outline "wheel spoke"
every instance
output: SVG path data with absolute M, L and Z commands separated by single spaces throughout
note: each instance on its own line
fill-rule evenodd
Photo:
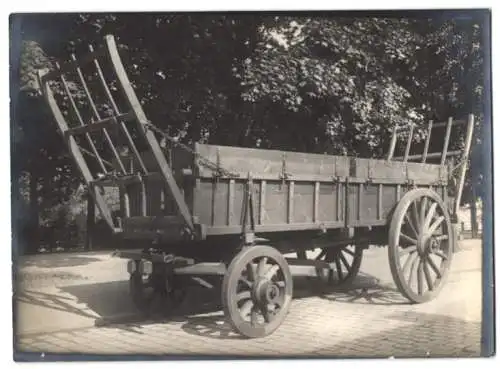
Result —
M 424 228 L 425 222 L 425 217 L 427 205 L 427 197 L 423 197 L 421 201 L 420 214 L 420 228 L 425 231 L 425 226 Z
M 254 306 L 253 307 L 251 310 L 251 325 L 254 326 L 257 324 L 258 313 L 258 309 Z
M 343 277 L 342 272 L 341 265 L 340 261 L 338 257 L 336 257 L 335 260 L 336 267 L 338 279 L 340 281 L 342 281 Z
M 322 249 L 320 253 L 316 258 L 316 260 L 321 260 L 326 255 L 327 251 L 326 249 Z
M 264 278 L 268 280 L 271 280 L 276 274 L 280 268 L 279 265 L 273 265 L 273 266 L 269 268 L 269 270 L 265 273 Z
M 285 292 L 281 293 L 279 297 L 274 303 L 278 308 L 278 309 L 282 307 L 284 305 L 285 301 L 285 293 L 283 293 Z
M 423 266 L 422 268 L 423 263 L 421 259 L 420 258 L 417 270 L 417 280 L 418 294 L 421 295 L 423 294 Z
M 429 264 L 433 270 L 436 274 L 438 278 L 441 278 L 441 273 L 439 269 L 434 262 L 430 256 L 430 254 L 427 258 L 427 260 Z
M 420 260 L 417 255 L 411 264 L 410 273 L 410 275 L 408 279 L 408 287 L 409 285 L 411 289 L 411 282 L 413 282 L 413 277 L 415 274 L 417 267 L 416 269 L 417 264 L 420 265 Z M 419 263 L 416 262 L 419 261 Z
M 422 230 L 424 233 L 424 234 L 429 232 L 429 227 L 432 220 L 434 216 L 436 208 L 438 204 L 437 203 L 433 203 L 430 207 L 429 211 L 426 216 L 424 222 L 424 226 L 423 224 Z
M 240 310 L 240 313 L 242 317 L 245 317 L 250 313 L 254 306 L 254 304 L 252 300 L 247 300 L 243 305 Z
M 425 261 L 425 260 L 422 261 L 423 267 L 423 268 L 427 285 L 429 291 L 432 291 L 433 289 L 432 279 L 430 273 L 428 265 Z
M 267 305 L 262 305 L 260 308 L 261 311 L 263 316 L 266 323 L 270 323 L 272 319 L 272 314 L 270 314 L 269 310 Z
M 252 263 L 254 262 L 251 262 L 247 264 L 246 268 L 249 281 L 254 282 L 256 278 L 256 274 L 255 265 Z
M 340 251 L 339 256 L 346 269 L 348 274 L 351 272 L 351 267 L 342 252 L 343 251 Z
M 262 257 L 259 262 L 257 269 L 257 276 L 262 276 L 264 273 L 264 269 L 267 263 L 268 258 L 266 257 Z
M 412 204 L 412 211 L 413 215 L 416 225 L 417 228 L 420 228 L 421 226 L 420 218 L 418 214 L 418 208 L 417 201 L 414 201 Z
M 249 291 L 244 291 L 237 294 L 237 300 L 238 302 L 242 300 L 246 300 L 251 298 L 251 292 Z
M 411 237 L 410 237 L 402 232 L 400 232 L 400 237 L 404 239 L 412 244 L 417 244 L 417 240 Z
M 448 235 L 438 235 L 440 236 L 436 236 L 435 238 L 437 241 L 446 240 L 449 238 Z
M 409 262 L 413 260 L 419 255 L 415 254 L 410 254 L 406 260 L 403 266 L 402 271 L 403 275 L 406 275 L 406 271 L 408 267 L 409 266 L 413 264 Z
M 434 233 L 441 224 L 445 218 L 444 216 L 441 216 L 429 227 L 428 232 L 429 236 L 434 234 Z
M 432 253 L 437 255 L 441 257 L 442 259 L 446 260 L 449 258 L 440 250 L 432 250 Z
M 242 276 L 239 279 L 239 281 L 243 282 L 247 287 L 252 288 L 253 284 L 253 283 L 246 278 Z
M 278 286 L 280 288 L 285 288 L 286 284 L 285 285 L 285 281 L 277 281 L 273 283 Z
M 417 246 L 416 245 L 412 245 L 405 248 L 401 251 L 399 252 L 399 256 L 401 257 L 407 254 L 410 254 L 416 251 L 417 250 Z
M 405 215 L 405 218 L 407 222 L 410 226 L 415 237 L 418 237 L 419 234 L 414 225 L 413 222 L 407 212 Z
M 349 247 L 347 245 L 344 249 L 343 247 L 342 251 L 347 253 L 354 257 L 355 257 L 355 252 L 350 250 L 346 247 Z

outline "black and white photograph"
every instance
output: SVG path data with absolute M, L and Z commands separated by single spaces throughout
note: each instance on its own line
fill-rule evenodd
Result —
M 163 359 L 356 358 L 475 358 L 495 356 L 493 220 L 491 9 L 315 11 L 84 12 L 11 13 L 9 17 L 10 141 L 13 355 L 15 361 Z

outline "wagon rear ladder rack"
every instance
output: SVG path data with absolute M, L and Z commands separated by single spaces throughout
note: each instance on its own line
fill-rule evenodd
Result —
M 467 120 L 454 120 L 450 117 L 447 122 L 441 122 L 435 123 L 430 119 L 427 130 L 427 134 L 424 146 L 423 154 L 409 155 L 412 142 L 414 126 L 410 125 L 404 156 L 394 157 L 394 153 L 398 137 L 398 133 L 409 128 L 405 127 L 401 128 L 397 126 L 394 128 L 387 157 L 387 160 L 401 161 L 406 162 L 412 160 L 419 160 L 423 163 L 426 163 L 428 159 L 440 158 L 440 165 L 444 166 L 448 157 L 460 157 L 459 172 L 459 177 L 457 189 L 457 194 L 455 202 L 455 214 L 458 213 L 461 200 L 472 139 L 474 124 L 474 115 L 470 114 Z M 467 125 L 464 148 L 461 150 L 448 151 L 452 127 L 459 125 Z M 438 128 L 442 128 L 446 128 L 442 151 L 433 153 L 428 153 L 432 130 Z

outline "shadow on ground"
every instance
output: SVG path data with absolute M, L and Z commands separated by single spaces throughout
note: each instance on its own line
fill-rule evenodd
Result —
M 21 290 L 16 293 L 17 301 L 70 313 L 94 319 L 96 326 L 115 326 L 130 331 L 140 332 L 139 328 L 145 325 L 164 322 L 177 322 L 181 324 L 184 331 L 190 334 L 221 339 L 231 339 L 240 338 L 225 321 L 222 311 L 220 285 L 210 289 L 195 286 L 189 287 L 187 297 L 180 306 L 173 308 L 169 306 L 162 306 L 159 314 L 147 317 L 139 313 L 134 306 L 129 296 L 128 281 L 111 282 L 68 286 L 60 287 L 57 294 L 53 294 L 31 290 Z M 328 287 L 316 279 L 300 278 L 294 278 L 294 300 L 302 299 L 314 296 L 337 303 L 360 304 L 383 304 L 387 305 L 408 303 L 393 286 L 385 286 L 376 278 L 370 275 L 360 273 L 352 285 L 343 289 Z
M 72 267 L 88 265 L 88 264 L 101 261 L 101 259 L 94 257 L 87 256 L 73 255 L 65 253 L 59 254 L 35 255 L 22 258 L 16 262 L 18 267 L 28 267 L 49 268 Z

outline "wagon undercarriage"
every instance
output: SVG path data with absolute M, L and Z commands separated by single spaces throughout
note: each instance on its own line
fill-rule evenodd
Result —
M 409 130 L 403 157 L 393 156 L 401 129 L 395 128 L 387 158 L 372 159 L 195 144 L 192 148 L 184 146 L 148 121 L 122 64 L 117 46 L 112 36 L 106 36 L 105 47 L 79 62 L 72 55 L 72 61 L 52 72 L 39 74 L 40 86 L 61 133 L 103 218 L 124 246 L 116 255 L 129 260 L 130 292 L 135 304 L 144 312 L 150 312 L 156 300 L 166 310 L 182 301 L 188 284 L 195 283 L 210 288 L 216 283 L 220 284 L 225 315 L 236 331 L 247 337 L 262 337 L 275 331 L 286 317 L 293 295 L 293 276 L 314 277 L 331 286 L 345 286 L 355 279 L 361 265 L 363 250 L 372 245 L 388 246 L 388 258 L 394 280 L 400 292 L 411 302 L 420 303 L 433 299 L 445 284 L 456 242 L 454 223 L 462 192 L 474 120 L 430 123 L 422 154 L 410 155 L 413 126 Z M 448 151 L 452 127 L 466 124 L 465 147 L 456 151 Z M 83 91 L 90 119 L 86 118 L 69 87 L 71 73 Z M 440 128 L 446 129 L 440 152 L 429 153 L 431 133 Z M 104 195 L 108 187 L 119 191 L 119 208 L 113 212 Z M 106 115 L 92 94 L 92 82 L 99 87 L 108 109 Z M 53 90 L 55 80 L 62 82 L 67 98 L 62 100 Z M 61 113 L 64 101 L 70 102 L 71 114 Z M 110 63 L 107 69 L 99 61 L 102 56 Z M 92 77 L 85 76 L 85 69 L 93 67 Z M 458 169 L 458 182 L 450 181 Z M 164 148 L 157 139 L 163 139 L 168 143 Z M 124 146 L 130 150 L 128 154 L 121 153 Z M 461 160 L 457 166 L 452 159 L 457 157 Z M 106 80 L 105 71 L 111 72 L 111 77 Z

